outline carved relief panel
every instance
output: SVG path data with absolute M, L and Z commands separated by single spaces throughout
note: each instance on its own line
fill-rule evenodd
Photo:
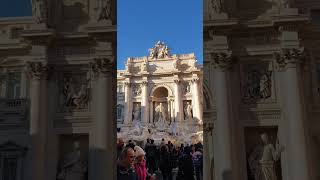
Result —
M 189 82 L 183 82 L 182 85 L 182 90 L 184 95 L 190 94 L 191 92 L 191 83 Z
M 63 0 L 62 3 L 62 9 L 60 10 L 62 15 L 62 19 L 63 23 L 59 23 L 61 24 L 60 28 L 64 31 L 76 31 L 79 26 L 80 25 L 85 24 L 88 22 L 89 18 L 89 1 L 87 0 Z
M 80 73 L 61 73 L 59 77 L 59 108 L 58 108 L 60 112 L 81 111 L 88 111 L 89 109 L 89 103 L 91 96 L 91 87 L 90 78 L 88 77 L 88 73 L 84 72 L 83 73 L 79 72 Z
M 283 148 L 279 143 L 278 136 L 277 131 L 278 133 L 277 127 L 270 126 L 268 127 L 247 127 L 244 129 L 245 137 L 245 146 L 246 152 L 247 168 L 248 180 L 282 180 L 281 169 L 281 164 L 280 159 Z
M 261 103 L 271 103 L 275 101 L 275 90 L 274 83 L 273 66 L 272 62 L 264 61 L 265 62 L 262 61 L 258 63 L 246 63 L 241 65 L 241 91 L 242 101 L 244 104 Z
M 132 92 L 134 96 L 141 96 L 142 90 L 141 85 L 139 84 L 133 84 L 132 88 Z

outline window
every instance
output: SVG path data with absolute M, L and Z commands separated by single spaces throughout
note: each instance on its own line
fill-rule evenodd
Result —
M 123 109 L 123 105 L 119 104 L 117 106 L 117 119 L 120 120 L 122 119 Z
M 9 141 L 1 145 L 0 146 L 0 180 L 21 180 L 22 176 L 18 173 L 23 171 L 23 164 L 22 162 L 25 156 L 27 149 L 14 143 Z
M 8 98 L 13 99 L 20 98 L 21 82 L 21 73 L 19 72 L 9 72 L 4 75 L 0 75 L 0 96 L 3 98 Z
M 320 10 L 316 9 L 315 10 L 311 10 L 311 20 L 312 24 L 316 26 L 320 26 Z
M 17 168 L 17 158 L 4 158 L 3 161 L 3 168 L 4 166 L 3 171 L 4 169 L 2 179 L 7 180 L 16 180 Z

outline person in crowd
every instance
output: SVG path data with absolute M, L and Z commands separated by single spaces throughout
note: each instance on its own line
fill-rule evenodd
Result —
M 150 168 L 149 164 L 150 160 L 150 143 L 151 145 L 150 140 L 151 139 L 147 138 L 147 142 L 146 142 L 144 150 L 145 150 L 146 156 L 146 161 L 148 169 Z
M 160 147 L 160 162 L 159 167 L 162 174 L 163 180 L 172 180 L 172 176 L 171 175 L 172 169 L 169 164 L 169 153 L 168 146 L 166 145 L 164 145 Z
M 130 147 L 130 148 L 134 149 L 135 145 L 133 141 L 131 140 L 129 140 L 126 146 L 126 147 Z
M 166 139 L 162 138 L 160 145 L 161 146 L 165 145 L 165 140 Z
M 193 154 L 192 153 L 192 158 L 193 162 L 196 175 L 196 180 L 200 180 L 203 175 L 202 167 L 203 161 L 203 156 L 201 148 L 197 148 Z
M 174 169 L 178 167 L 178 164 L 179 152 L 178 148 L 173 148 L 171 152 L 170 151 L 169 166 L 172 168 L 170 169 Z M 172 176 L 174 176 L 173 174 L 172 172 Z
M 194 170 L 190 146 L 186 146 L 184 149 L 184 153 L 179 159 L 179 166 L 178 175 L 176 180 L 194 180 Z
M 154 141 L 153 139 L 149 140 L 151 141 L 151 143 L 148 149 L 148 159 L 149 157 L 148 162 L 149 160 L 148 164 L 148 168 L 149 172 L 153 174 L 157 170 L 156 161 L 157 148 L 155 144 L 154 145 Z
M 180 146 L 180 153 L 183 153 L 184 148 L 184 144 L 182 143 Z
M 122 138 L 119 138 L 117 142 L 117 159 L 124 148 L 124 142 Z
M 120 154 L 118 159 L 117 166 L 117 180 L 138 180 L 138 178 L 133 166 L 133 165 L 135 158 L 135 153 L 133 149 L 129 147 L 125 147 Z
M 146 166 L 146 160 L 144 158 L 146 154 L 143 149 L 139 146 L 135 146 L 135 153 L 136 159 L 134 165 L 136 173 L 138 177 L 138 180 L 154 180 L 157 178 L 154 176 L 150 176 L 152 175 L 148 174 Z

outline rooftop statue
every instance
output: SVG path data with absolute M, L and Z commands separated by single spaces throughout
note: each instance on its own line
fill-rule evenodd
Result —
M 111 1 L 109 0 L 97 0 L 96 6 L 97 20 L 98 21 L 104 20 L 108 20 L 111 19 Z
M 149 57 L 153 59 L 164 58 L 170 57 L 171 56 L 170 54 L 170 50 L 167 45 L 166 46 L 163 42 L 159 41 L 158 41 L 155 46 L 155 47 L 149 49 Z
M 47 8 L 46 1 L 42 0 L 33 0 L 31 1 L 32 5 L 32 14 L 37 24 L 44 23 L 45 23 L 47 16 Z

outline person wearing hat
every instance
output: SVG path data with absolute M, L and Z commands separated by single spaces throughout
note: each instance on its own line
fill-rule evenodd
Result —
M 145 155 L 145 153 L 143 149 L 139 146 L 135 146 L 134 148 L 135 152 L 135 157 L 136 157 L 134 165 L 135 171 L 137 175 L 138 179 L 139 180 L 156 180 L 155 176 L 150 176 L 147 171 L 146 164 L 146 160 L 144 159 Z

